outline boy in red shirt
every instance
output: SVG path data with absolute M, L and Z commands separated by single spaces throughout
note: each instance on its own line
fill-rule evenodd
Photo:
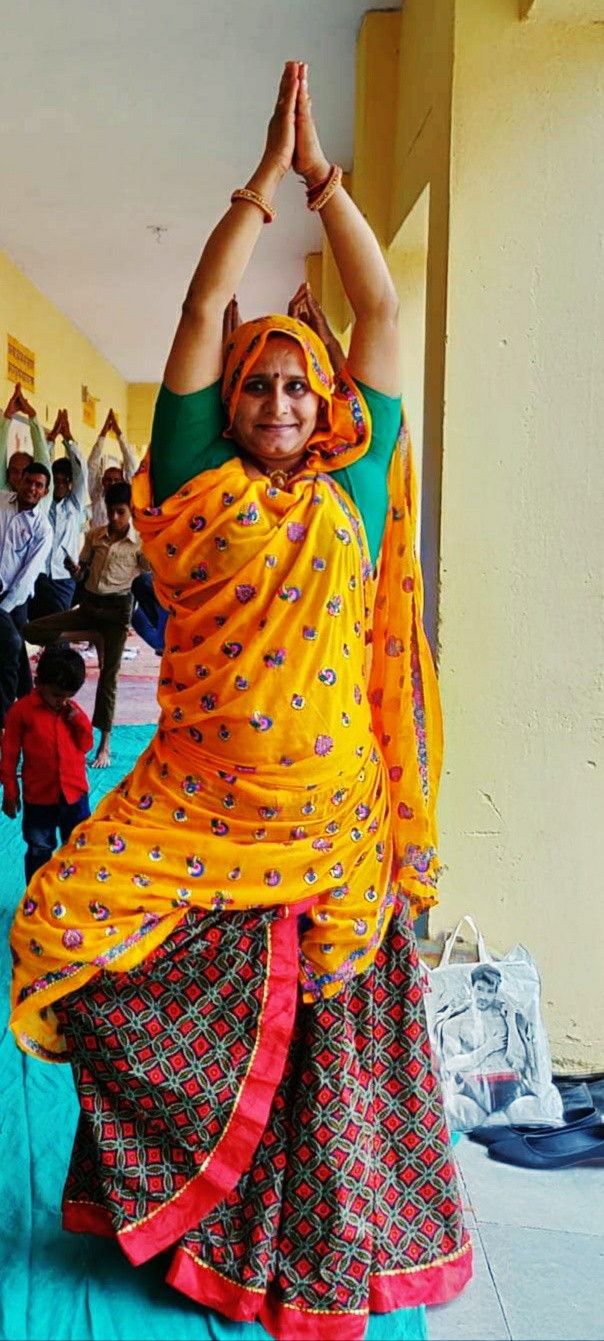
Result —
M 67 841 L 74 827 L 90 815 L 85 755 L 93 746 L 92 726 L 87 716 L 71 698 L 83 685 L 86 673 L 84 661 L 78 653 L 64 644 L 57 644 L 44 650 L 38 663 L 34 690 L 13 704 L 7 713 L 0 766 L 0 778 L 4 791 L 2 810 L 10 818 L 16 818 L 20 805 L 17 765 L 22 754 L 23 836 L 27 845 L 25 857 L 25 873 L 27 884 L 36 870 L 49 860 L 56 846 L 56 832 L 58 827 L 63 844 Z

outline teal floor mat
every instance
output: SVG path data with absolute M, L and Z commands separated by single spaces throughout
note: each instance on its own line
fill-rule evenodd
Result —
M 69 1067 L 43 1064 L 19 1052 L 6 1030 L 9 966 L 7 938 L 14 909 L 23 891 L 23 845 L 19 823 L 0 815 L 0 868 L 3 872 L 0 955 L 3 1012 L 0 1063 L 4 1094 L 0 1124 L 0 1204 L 3 1221 L 0 1237 L 0 1336 L 6 1341 L 154 1341 L 235 1341 L 240 1338 L 259 1341 L 268 1335 L 256 1324 L 232 1323 L 196 1305 L 164 1284 L 159 1259 L 134 1270 L 114 1244 L 91 1236 L 62 1233 L 60 1225 L 60 1199 L 77 1120 L 77 1104 Z M 127 772 L 154 732 L 151 726 L 121 726 L 112 733 L 112 768 L 90 772 L 92 805 Z M 370 1318 L 367 1341 L 425 1341 L 425 1310 L 416 1308 Z

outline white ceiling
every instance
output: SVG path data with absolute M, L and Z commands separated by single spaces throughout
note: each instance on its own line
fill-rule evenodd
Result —
M 315 110 L 328 156 L 350 168 L 352 149 L 355 45 L 361 19 L 371 0 L 171 0 L 26 0 L 12 6 L 6 1 L 0 34 L 3 75 L 0 91 L 0 174 L 3 185 L 0 218 L 0 245 L 51 300 L 80 328 L 129 381 L 159 380 L 182 299 L 205 237 L 226 206 L 231 190 L 245 181 L 258 161 L 282 63 L 288 58 L 309 60 Z M 239 296 L 244 316 L 282 308 L 303 277 L 303 256 L 319 246 L 319 226 L 305 208 L 302 188 L 293 176 L 280 190 L 278 222 L 265 230 Z M 159 243 L 147 225 L 166 227 Z M 399 0 L 380 0 L 379 8 L 397 8 Z

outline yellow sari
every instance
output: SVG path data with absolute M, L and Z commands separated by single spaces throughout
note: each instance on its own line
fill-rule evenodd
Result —
M 304 349 L 310 384 L 324 402 L 306 462 L 285 490 L 264 479 L 249 479 L 239 458 L 200 474 L 159 507 L 154 505 L 148 457 L 134 481 L 135 515 L 160 602 L 170 610 L 159 687 L 161 716 L 156 736 L 130 773 L 32 881 L 16 918 L 12 938 L 15 967 L 12 1027 L 20 1047 L 48 1060 L 67 1060 L 51 1004 L 103 970 L 128 971 L 162 943 L 190 906 L 223 911 L 279 907 L 284 915 L 307 913 L 300 941 L 300 982 L 305 999 L 334 995 L 348 979 L 371 966 L 398 894 L 407 894 L 415 913 L 434 903 L 437 866 L 434 809 L 442 755 L 441 719 L 435 673 L 421 621 L 422 585 L 414 548 L 416 502 L 410 444 L 403 426 L 389 472 L 390 504 L 377 580 L 372 572 L 361 516 L 329 472 L 357 460 L 370 445 L 371 428 L 368 409 L 350 376 L 334 377 L 324 346 L 304 324 L 277 315 L 241 326 L 227 347 L 222 395 L 231 425 L 241 385 L 273 330 L 292 336 Z

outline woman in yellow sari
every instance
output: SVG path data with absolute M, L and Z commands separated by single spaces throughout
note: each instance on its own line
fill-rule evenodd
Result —
M 425 1026 L 419 965 L 409 917 L 434 902 L 436 870 L 434 807 L 441 761 L 440 716 L 434 670 L 421 622 L 421 577 L 414 553 L 415 505 L 410 449 L 400 418 L 397 300 L 377 242 L 322 153 L 310 107 L 305 66 L 286 65 L 261 164 L 209 238 L 188 292 L 158 398 L 150 453 L 134 483 L 136 517 L 161 603 L 170 611 L 159 688 L 161 717 L 156 737 L 130 774 L 31 883 L 15 921 L 13 1030 L 20 1047 L 46 1060 L 72 1063 L 82 1110 L 62 1208 L 66 1228 L 115 1237 L 135 1265 L 172 1248 L 168 1279 L 176 1288 L 235 1319 L 260 1319 L 274 1337 L 363 1338 L 369 1312 L 448 1300 L 470 1277 L 471 1258 Z M 292 166 L 306 183 L 308 205 L 319 212 L 355 317 L 348 360 L 336 376 L 322 341 L 306 323 L 276 315 L 243 324 L 222 344 L 222 312 L 243 275 L 282 179 Z

